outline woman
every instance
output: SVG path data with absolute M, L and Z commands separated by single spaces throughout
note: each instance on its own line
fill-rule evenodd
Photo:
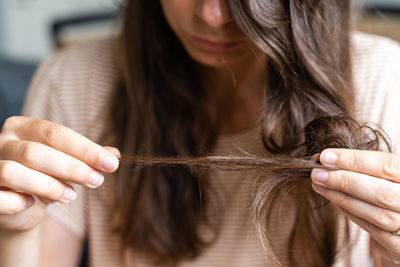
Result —
M 197 156 L 210 153 L 220 155 L 240 154 L 243 150 L 254 155 L 295 154 L 295 148 L 303 141 L 298 134 L 312 118 L 324 115 L 350 114 L 360 120 L 378 122 L 396 142 L 400 137 L 396 119 L 400 108 L 396 103 L 400 84 L 395 71 L 400 63 L 400 50 L 398 45 L 386 39 L 359 34 L 350 35 L 350 4 L 342 1 L 178 0 L 147 1 L 127 0 L 124 6 L 124 28 L 121 48 L 116 40 L 108 40 L 78 46 L 59 53 L 44 63 L 38 72 L 28 95 L 24 113 L 31 117 L 15 117 L 8 119 L 0 136 L 0 192 L 1 266 L 37 266 L 40 258 L 41 266 L 76 266 L 84 239 L 88 235 L 91 266 L 149 266 L 154 264 L 192 266 L 270 266 L 248 221 L 256 172 L 211 172 L 204 175 L 188 168 L 148 168 L 131 170 L 130 166 L 121 166 L 117 176 L 111 175 L 118 167 L 118 149 L 99 145 L 114 145 L 129 154 L 153 154 L 177 156 Z M 365 267 L 370 258 L 369 237 L 375 262 L 389 267 L 400 255 L 400 237 L 393 232 L 399 231 L 400 157 L 392 153 L 336 149 L 321 152 L 320 161 L 325 166 L 335 166 L 335 170 L 314 169 L 311 176 L 314 190 L 329 200 L 358 226 L 351 225 L 351 247 L 337 253 L 334 247 L 319 251 L 315 240 L 295 240 L 294 251 L 288 253 L 288 245 L 295 221 L 293 203 L 281 196 L 276 200 L 283 208 L 272 211 L 270 233 L 274 252 L 283 264 L 317 266 L 348 264 Z M 55 201 L 68 204 L 51 204 L 45 213 L 48 204 Z

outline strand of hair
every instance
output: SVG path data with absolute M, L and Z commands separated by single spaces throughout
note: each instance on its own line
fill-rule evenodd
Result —
M 306 171 L 315 168 L 329 168 L 322 165 L 310 158 L 293 158 L 282 156 L 267 157 L 237 156 L 212 156 L 190 157 L 176 156 L 178 157 L 161 156 L 143 155 L 126 155 L 122 154 L 119 158 L 120 162 L 129 162 L 138 164 L 139 167 L 158 166 L 177 166 L 200 167 L 224 170 L 249 170 L 254 169 L 270 171 L 281 169 L 289 169 L 298 170 L 300 169 Z

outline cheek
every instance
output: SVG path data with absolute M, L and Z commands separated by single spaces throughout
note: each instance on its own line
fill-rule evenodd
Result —
M 194 10 L 196 0 L 161 0 L 160 2 L 165 16 L 168 23 L 173 31 L 178 35 L 182 29 L 183 25 L 189 25 L 191 20 L 191 14 L 194 14 L 193 10 Z

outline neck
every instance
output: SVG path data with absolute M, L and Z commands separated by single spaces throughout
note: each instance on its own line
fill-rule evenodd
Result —
M 264 95 L 266 80 L 266 64 L 265 60 L 253 58 L 248 60 L 248 62 L 241 62 L 241 64 L 223 66 L 218 68 L 204 67 L 204 72 L 207 89 L 210 97 L 210 108 L 215 111 L 220 122 L 220 133 L 223 134 L 233 133 L 253 126 L 258 123 L 264 99 Z

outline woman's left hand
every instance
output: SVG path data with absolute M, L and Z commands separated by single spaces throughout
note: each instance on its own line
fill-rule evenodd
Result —
M 314 169 L 311 174 L 314 190 L 329 200 L 340 208 L 345 214 L 350 219 L 370 234 L 372 238 L 376 241 L 376 248 L 382 255 L 390 258 L 395 261 L 400 261 L 400 155 L 389 153 L 373 151 L 365 151 L 345 149 L 325 149 L 320 156 L 320 161 L 322 165 L 335 167 L 339 169 L 330 170 Z

